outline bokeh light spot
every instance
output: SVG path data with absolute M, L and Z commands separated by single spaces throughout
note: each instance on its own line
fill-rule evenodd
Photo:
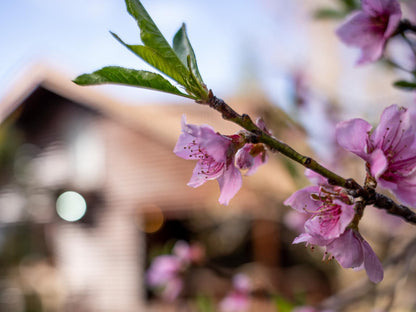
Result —
M 56 207 L 57 213 L 63 220 L 71 222 L 77 221 L 81 219 L 85 215 L 87 208 L 86 202 L 84 198 L 78 192 L 68 191 L 61 194 L 58 198 L 56 202 Z
M 141 230 L 146 233 L 154 233 L 160 230 L 164 224 L 165 218 L 162 210 L 159 206 L 151 204 L 143 207 L 142 208 L 143 214 L 140 214 L 138 225 Z

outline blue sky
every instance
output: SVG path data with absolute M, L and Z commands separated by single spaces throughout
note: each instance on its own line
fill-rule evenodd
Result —
M 297 16 L 296 1 L 272 0 L 212 0 L 208 1 L 196 0 L 142 0 L 144 5 L 169 41 L 184 21 L 187 25 L 188 33 L 195 50 L 201 72 L 206 83 L 218 94 L 227 96 L 237 91 L 249 63 L 256 70 L 256 75 L 268 83 L 277 84 L 281 83 L 282 72 L 269 65 L 280 46 L 280 57 L 288 57 L 289 61 L 301 57 L 304 38 L 293 25 Z M 128 43 L 139 43 L 139 33 L 135 21 L 128 14 L 123 0 L 15 0 L 13 1 L 0 1 L 0 39 L 2 43 L 0 50 L 0 95 L 4 92 L 13 77 L 32 63 L 46 61 L 70 76 L 92 71 L 107 65 L 117 65 L 134 68 L 148 69 L 147 65 L 114 40 L 109 33 L 110 29 Z M 139 96 L 157 101 L 161 99 L 176 100 L 170 95 L 155 94 L 151 91 L 140 91 L 119 87 L 103 88 L 116 96 L 131 98 Z

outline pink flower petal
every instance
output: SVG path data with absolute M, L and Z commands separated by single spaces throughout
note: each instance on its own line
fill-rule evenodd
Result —
M 397 184 L 395 189 L 390 188 L 392 192 L 396 195 L 398 199 L 406 205 L 416 208 L 416 172 L 411 175 L 407 177 L 406 178 L 405 180 L 401 181 Z M 385 180 L 380 180 L 380 184 L 382 187 L 386 187 L 385 185 L 387 184 Z
M 182 264 L 179 258 L 173 255 L 163 255 L 155 258 L 152 263 L 147 273 L 147 281 L 150 286 L 160 286 L 164 284 L 175 276 L 180 269 Z
M 321 236 L 328 240 L 334 239 L 340 237 L 344 233 L 346 228 L 351 222 L 355 214 L 354 209 L 352 205 L 347 205 L 339 200 L 335 199 L 332 204 L 328 204 L 322 208 L 324 211 L 318 213 L 314 216 L 305 222 L 305 229 L 306 233 L 317 236 Z
M 167 282 L 162 290 L 162 297 L 166 300 L 170 301 L 174 301 L 179 295 L 183 288 L 183 281 L 180 277 L 175 277 Z
M 368 15 L 376 17 L 385 14 L 394 14 L 398 12 L 400 12 L 400 7 L 397 1 L 395 0 L 362 0 L 361 2 L 362 10 Z
M 365 13 L 360 11 L 356 12 L 349 17 L 346 22 L 341 25 L 337 30 L 336 33 L 345 44 L 349 45 L 360 46 L 364 43 L 365 45 L 364 39 L 360 38 L 363 34 L 363 29 L 367 28 L 371 23 L 371 18 Z
M 327 252 L 333 255 L 338 262 L 345 268 L 352 268 L 360 266 L 363 262 L 363 252 L 361 242 L 355 235 L 353 230 L 348 230 L 336 240 L 327 245 Z
M 398 7 L 398 11 L 397 11 L 393 14 L 390 15 L 388 24 L 384 34 L 384 37 L 387 38 L 391 37 L 397 29 L 400 23 L 401 17 L 402 19 L 402 14 L 400 8 L 400 6 L 397 1 L 391 1 L 396 3 L 394 4 Z
M 348 205 L 339 203 L 341 206 L 341 210 L 342 210 L 339 222 L 340 232 L 342 233 L 346 230 L 347 226 L 351 223 L 354 217 L 355 213 L 353 206 L 354 205 Z
M 268 155 L 266 154 L 260 154 L 255 157 L 254 156 L 254 160 L 253 164 L 246 173 L 247 176 L 253 175 L 258 169 L 260 166 L 266 163 L 268 159 Z
M 233 277 L 233 284 L 234 288 L 240 292 L 244 293 L 248 293 L 250 292 L 252 287 L 250 278 L 246 275 L 242 273 L 239 273 Z
M 215 171 L 209 175 L 205 174 L 202 174 L 203 171 L 204 173 L 206 169 L 201 162 L 198 162 L 195 166 L 193 173 L 190 180 L 187 185 L 195 188 L 200 186 L 209 180 L 217 179 L 223 175 L 224 169 L 220 167 L 220 170 Z M 224 164 L 218 164 L 216 165 L 224 167 L 226 165 Z
M 397 28 L 400 21 L 402 15 L 400 5 L 397 0 L 362 0 L 361 3 L 363 12 L 371 16 L 376 18 L 382 16 L 388 16 L 388 24 L 385 30 L 384 36 L 386 38 L 390 37 Z
M 362 65 L 373 62 L 377 61 L 382 55 L 384 50 L 385 45 L 385 41 L 384 37 L 380 34 L 381 35 L 375 35 L 369 39 L 366 43 L 362 45 L 361 50 L 361 55 L 359 59 L 357 61 L 357 65 Z
M 328 184 L 328 180 L 319 174 L 309 169 L 306 169 L 304 173 L 307 178 L 313 183 L 319 185 L 326 185 Z
M 187 185 L 194 187 L 199 187 L 208 180 L 217 179 L 220 185 L 221 193 L 219 200 L 222 203 L 228 204 L 229 201 L 237 192 L 241 188 L 242 180 L 240 171 L 235 166 L 235 159 L 236 147 L 239 143 L 240 135 L 228 136 L 224 136 L 214 131 L 210 126 L 206 125 L 199 126 L 187 124 L 185 115 L 182 118 L 182 133 L 173 151 L 180 157 L 197 161 L 191 178 Z
M 249 309 L 250 301 L 248 295 L 235 292 L 231 293 L 226 297 L 219 303 L 219 307 L 221 312 L 242 312 L 247 311 L 248 307 Z
M 312 236 L 311 234 L 307 233 L 303 233 L 296 237 L 292 243 L 293 244 L 303 243 L 320 246 L 325 246 L 329 244 L 329 243 L 333 241 L 331 240 L 326 239 L 321 236 Z
M 172 251 L 174 255 L 175 255 L 181 260 L 185 262 L 187 262 L 191 261 L 191 248 L 188 243 L 182 240 L 180 240 L 175 243 L 175 244 Z
M 220 193 L 219 201 L 221 204 L 228 205 L 230 200 L 232 199 L 242 186 L 242 177 L 240 172 L 234 165 L 230 165 L 224 172 L 224 174 L 217 178 L 220 188 L 221 195 Z
M 256 149 L 256 145 L 250 143 L 249 144 L 245 144 L 242 148 L 237 151 L 236 156 L 236 164 L 238 168 L 243 169 L 249 169 L 246 173 L 247 176 L 254 174 L 261 165 L 265 163 L 269 159 L 265 151 L 266 150 L 261 151 L 258 155 L 253 156 L 251 153 L 252 149 Z
M 207 154 L 214 158 L 218 162 L 227 162 L 228 152 L 232 144 L 232 140 L 228 138 L 217 133 L 210 128 L 201 126 L 201 132 L 200 136 L 199 141 L 201 148 L 205 150 Z
M 364 266 L 367 274 L 370 280 L 375 283 L 378 283 L 383 280 L 384 273 L 383 272 L 383 268 L 378 258 L 368 243 L 364 240 L 363 239 L 362 246 L 364 257 Z
M 381 149 L 377 149 L 368 156 L 370 156 L 368 161 L 370 165 L 370 167 L 371 175 L 377 179 L 384 173 L 388 166 L 388 161 L 384 154 L 384 153 Z
M 379 0 L 362 0 L 361 3 L 362 10 L 368 15 L 373 16 L 377 16 L 383 14 L 383 3 Z
M 254 163 L 254 159 L 250 154 L 251 148 L 255 145 L 253 144 L 245 144 L 242 148 L 237 151 L 236 156 L 236 163 L 237 167 L 244 170 L 244 169 L 248 169 L 252 167 Z
M 289 206 L 298 211 L 304 213 L 316 211 L 320 208 L 321 204 L 320 202 L 312 199 L 311 194 L 315 193 L 319 193 L 320 186 L 312 186 L 306 187 L 293 193 L 289 198 L 284 201 L 284 205 Z
M 410 122 L 409 115 L 406 109 L 398 106 L 399 105 L 391 105 L 384 110 L 380 118 L 380 122 L 379 124 L 371 135 L 370 139 L 372 143 L 374 149 L 379 148 L 383 149 L 384 151 L 388 150 L 392 146 L 396 146 L 402 138 L 403 131 L 409 127 Z
M 352 120 L 341 122 L 337 124 L 336 129 L 336 138 L 339 144 L 345 149 L 359 156 L 364 159 L 367 159 L 366 151 L 368 134 L 372 127 L 369 123 L 362 119 L 352 119 Z

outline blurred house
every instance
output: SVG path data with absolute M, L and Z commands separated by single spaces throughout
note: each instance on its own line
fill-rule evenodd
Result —
M 279 261 L 278 234 L 274 225 L 279 213 L 275 203 L 281 203 L 294 188 L 292 179 L 280 162 L 273 159 L 254 176 L 244 179 L 244 186 L 228 207 L 220 206 L 217 201 L 219 194 L 217 183 L 213 181 L 197 189 L 186 187 L 195 163 L 175 156 L 172 151 L 180 131 L 180 117 L 185 112 L 189 123 L 208 123 L 224 133 L 233 133 L 239 129 L 222 120 L 218 114 L 201 105 L 163 104 L 141 103 L 139 89 L 137 103 L 120 103 L 90 88 L 76 86 L 69 79 L 43 67 L 35 67 L 9 91 L 0 104 L 0 167 L 0 244 L 2 267 L 0 271 L 0 311 L 12 311 L 36 311 L 100 311 L 123 312 L 148 310 L 144 283 L 145 255 L 152 243 L 151 233 L 163 232 L 163 228 L 173 220 L 182 220 L 198 214 L 218 218 L 242 214 L 258 222 L 250 223 L 250 235 L 261 235 L 253 239 L 252 252 L 256 261 L 275 266 Z M 238 111 L 252 112 L 247 103 L 239 102 L 235 106 Z M 214 238 L 213 244 L 220 245 L 219 239 Z

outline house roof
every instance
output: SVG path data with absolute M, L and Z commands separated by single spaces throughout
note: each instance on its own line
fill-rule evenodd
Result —
M 29 78 L 21 79 L 14 85 L 0 101 L 0 121 L 2 122 L 28 98 L 37 88 L 41 87 L 70 100 L 102 113 L 110 118 L 116 119 L 129 126 L 148 135 L 161 143 L 173 148 L 180 133 L 180 118 L 185 112 L 189 123 L 198 124 L 209 124 L 222 133 L 229 134 L 237 132 L 241 128 L 222 119 L 218 113 L 208 107 L 191 102 L 187 104 L 169 103 L 135 103 L 118 100 L 100 92 L 94 87 L 80 87 L 71 81 L 72 77 L 68 77 L 44 65 L 36 65 L 29 69 L 24 76 Z M 244 186 L 254 192 L 261 189 L 273 200 L 282 200 L 294 191 L 295 187 L 293 179 L 277 157 L 270 157 L 268 164 L 264 166 L 254 175 L 244 179 Z M 240 112 L 250 113 L 250 103 L 243 99 L 233 99 L 227 102 L 234 104 L 233 108 Z M 250 203 L 250 197 L 248 193 L 246 196 L 238 194 L 246 204 Z
M 218 131 L 235 132 L 240 128 L 232 124 L 221 120 L 216 112 L 210 110 L 206 107 L 184 99 L 189 104 L 167 103 L 144 103 L 140 101 L 140 96 L 138 96 L 139 101 L 122 101 L 101 92 L 97 91 L 97 87 L 85 87 L 79 86 L 72 82 L 73 77 L 69 77 L 43 64 L 36 64 L 27 69 L 21 76 L 15 84 L 11 86 L 4 97 L 0 99 L 1 103 L 0 110 L 0 122 L 4 121 L 24 100 L 34 92 L 36 88 L 41 87 L 70 100 L 98 111 L 112 118 L 120 119 L 124 122 L 137 129 L 150 130 L 156 135 L 169 141 L 175 141 L 180 130 L 180 122 L 178 120 L 184 112 L 188 117 L 189 122 L 197 124 L 200 123 L 208 123 L 213 124 Z M 155 122 L 157 124 L 164 125 L 164 127 L 159 127 L 154 131 Z

